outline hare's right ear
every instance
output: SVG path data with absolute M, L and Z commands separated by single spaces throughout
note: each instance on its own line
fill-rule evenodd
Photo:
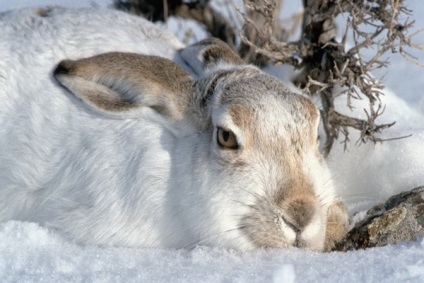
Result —
M 198 76 L 202 75 L 206 69 L 213 69 L 217 67 L 222 64 L 231 65 L 242 65 L 246 63 L 240 58 L 238 54 L 231 49 L 226 43 L 216 38 L 209 38 L 199 42 L 182 49 L 179 52 L 182 58 L 190 67 L 194 72 Z
M 68 60 L 61 61 L 54 71 L 54 76 L 58 82 L 93 109 L 103 114 L 117 118 L 137 118 L 148 107 L 154 110 L 171 122 L 178 122 L 185 118 L 190 96 L 192 96 L 193 80 L 185 70 L 172 61 L 164 58 L 128 53 L 112 52 L 74 61 Z

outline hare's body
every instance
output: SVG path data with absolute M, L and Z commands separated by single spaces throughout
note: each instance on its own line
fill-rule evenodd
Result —
M 18 11 L 0 14 L 0 221 L 14 220 L 33 221 L 55 228 L 78 242 L 104 245 L 158 247 L 190 247 L 199 244 L 247 249 L 264 246 L 283 247 L 293 245 L 319 250 L 329 247 L 343 235 L 346 220 L 342 207 L 338 204 L 329 173 L 317 151 L 316 140 L 317 111 L 307 99 L 292 94 L 274 79 L 249 66 L 223 66 L 221 70 L 210 69 L 201 74 L 196 61 L 190 62 L 190 48 L 181 56 L 176 52 L 183 47 L 176 39 L 144 20 L 108 10 L 65 10 L 56 8 Z M 237 151 L 216 146 L 215 134 L 224 131 L 226 140 L 229 129 L 237 136 Z M 160 58 L 168 58 L 178 62 L 186 61 L 201 79 L 195 82 L 181 69 L 170 61 Z M 136 54 L 116 53 L 79 61 L 65 61 L 52 73 L 62 59 L 78 59 L 112 51 L 130 52 L 161 57 L 141 56 Z M 121 72 L 120 62 L 128 66 L 129 74 L 115 80 L 112 76 Z M 341 227 L 332 232 L 328 226 L 331 221 Z M 151 69 L 162 64 L 168 66 L 157 72 Z M 252 124 L 258 125 L 258 130 L 249 130 Z M 167 75 L 151 78 L 161 72 Z M 124 98 L 114 97 L 121 92 Z
M 173 149 L 172 136 L 161 127 L 153 123 L 144 123 L 134 120 L 107 119 L 84 110 L 84 106 L 71 99 L 65 90 L 59 90 L 59 86 L 52 76 L 52 71 L 59 61 L 65 58 L 79 58 L 110 51 L 129 51 L 162 56 L 172 58 L 178 48 L 183 47 L 175 38 L 163 33 L 149 22 L 121 13 L 104 10 L 97 12 L 93 10 L 32 9 L 7 13 L 0 15 L 0 220 L 15 219 L 45 223 L 64 230 L 74 237 L 94 243 L 109 243 L 113 245 L 139 245 L 138 231 L 134 228 L 142 222 L 145 230 L 144 237 L 146 246 L 164 246 L 163 236 L 168 243 L 179 236 L 172 229 L 170 220 L 164 227 L 159 227 L 167 213 L 156 199 L 164 199 L 165 190 L 157 190 L 168 186 L 170 171 L 170 153 Z M 86 235 L 80 235 L 73 227 L 93 227 L 96 235 L 87 231 Z M 118 232 L 124 226 L 134 233 L 133 237 L 127 234 L 121 239 Z M 132 205 L 133 212 L 123 215 L 121 204 Z M 126 188 L 125 195 L 116 189 Z M 172 234 L 166 235 L 167 229 L 172 230 Z M 149 163 L 141 162 L 148 157 Z M 156 233 L 156 226 L 162 232 Z M 101 174 L 89 174 L 95 171 Z M 147 172 L 141 175 L 137 172 Z

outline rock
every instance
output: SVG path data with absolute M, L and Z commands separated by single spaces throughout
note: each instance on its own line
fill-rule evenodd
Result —
M 415 240 L 420 237 L 424 237 L 424 186 L 413 189 L 408 192 L 403 192 L 390 198 L 384 203 L 382 203 L 370 209 L 363 220 L 357 223 L 349 232 L 343 241 L 337 244 L 333 250 L 344 251 L 369 248 L 402 242 Z

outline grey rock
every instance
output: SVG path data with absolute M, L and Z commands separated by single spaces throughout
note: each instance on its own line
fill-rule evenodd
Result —
M 343 241 L 337 244 L 334 250 L 343 251 L 363 249 L 408 241 L 412 241 L 424 236 L 424 185 L 407 192 L 403 192 L 390 198 L 385 202 L 375 206 L 368 211 L 365 218 L 354 226 L 349 232 Z

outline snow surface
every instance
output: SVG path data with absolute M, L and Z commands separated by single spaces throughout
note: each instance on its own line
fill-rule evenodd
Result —
M 0 282 L 226 282 L 424 282 L 424 239 L 398 245 L 344 253 L 334 252 L 325 254 L 295 249 L 281 250 L 265 250 L 247 253 L 230 250 L 200 247 L 190 250 L 106 248 L 90 246 L 80 246 L 37 224 L 11 221 L 0 224 Z M 397 121 L 396 125 L 382 134 L 387 138 L 413 134 L 408 138 L 377 144 L 355 145 L 358 133 L 352 133 L 348 152 L 344 152 L 342 145 L 336 144 L 329 158 L 329 164 L 340 187 L 341 193 L 347 202 L 350 213 L 362 211 L 396 193 L 424 184 L 424 70 L 406 62 L 400 56 L 390 55 L 392 64 L 387 72 L 386 85 L 395 92 L 387 90 L 383 100 L 386 105 L 386 111 L 379 122 Z M 88 6 L 94 1 L 82 0 L 73 2 L 54 0 L 0 1 L 0 11 L 21 7 L 51 4 L 70 6 Z M 415 16 L 417 29 L 424 26 L 424 6 L 420 0 L 406 1 Z M 355 101 L 356 110 L 348 115 L 364 116 L 363 107 L 367 101 Z M 290 11 L 296 11 L 300 6 L 299 1 L 285 1 Z M 107 0 L 93 2 L 103 6 L 112 2 Z M 343 106 L 347 102 L 341 97 L 336 103 Z M 424 59 L 423 54 L 418 54 L 422 63 Z M 170 29 L 175 30 L 176 21 Z M 200 39 L 203 35 L 195 31 Z
M 246 253 L 230 250 L 197 247 L 193 250 L 164 250 L 82 247 L 71 243 L 61 238 L 52 231 L 48 231 L 36 224 L 11 221 L 0 225 L 0 282 L 403 282 L 424 282 L 424 240 L 379 248 L 345 253 L 337 252 L 323 254 L 296 249 L 280 250 L 266 250 Z

